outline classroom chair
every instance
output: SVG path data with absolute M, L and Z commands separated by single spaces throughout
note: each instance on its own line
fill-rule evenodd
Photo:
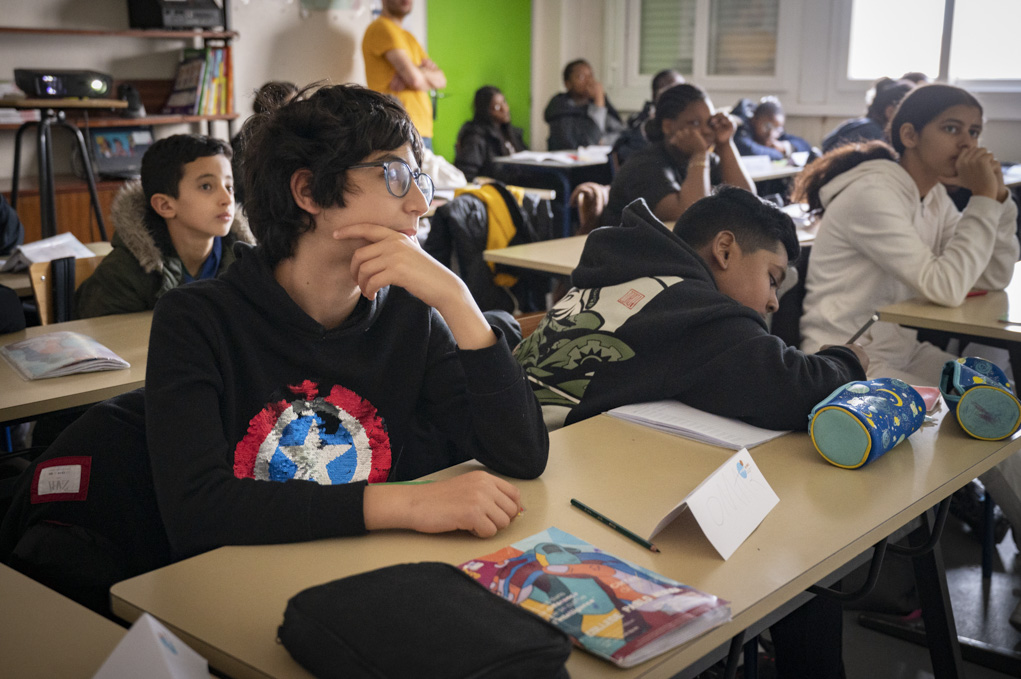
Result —
M 31 283 L 41 325 L 47 325 L 71 320 L 73 313 L 73 299 L 75 290 L 93 273 L 104 258 L 97 256 L 77 259 L 70 257 L 32 264 L 29 270 Z

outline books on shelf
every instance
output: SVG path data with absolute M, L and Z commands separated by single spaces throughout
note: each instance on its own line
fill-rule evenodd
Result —
M 220 115 L 233 113 L 233 83 L 230 45 L 200 48 L 187 48 L 183 50 L 182 59 L 179 65 L 172 92 L 165 105 L 162 112 L 166 114 L 199 115 Z
M 701 442 L 735 450 L 754 447 L 787 433 L 787 431 L 773 430 L 757 427 L 732 418 L 728 418 L 703 411 L 677 401 L 665 400 L 623 406 L 607 411 L 608 415 Z
M 546 530 L 493 553 L 461 564 L 460 568 L 492 592 L 535 613 L 568 634 L 578 647 L 622 667 L 632 667 L 694 638 L 730 619 L 729 603 L 608 553 L 555 527 Z
M 79 373 L 122 369 L 131 367 L 129 363 L 109 349 L 92 338 L 79 333 L 64 331 L 58 331 L 37 336 L 0 347 L 0 353 L 25 380 L 43 379 Z
M 86 258 L 95 256 L 94 252 L 84 245 L 71 233 L 63 233 L 54 236 L 18 246 L 0 268 L 0 272 L 15 272 L 27 270 L 32 263 L 44 262 L 67 257 Z

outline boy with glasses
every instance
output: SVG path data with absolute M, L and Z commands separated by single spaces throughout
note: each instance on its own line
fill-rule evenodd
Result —
M 421 139 L 404 110 L 390 98 L 357 86 L 328 86 L 246 123 L 246 211 L 259 246 L 241 248 L 228 275 L 167 293 L 155 310 L 146 380 L 146 431 L 158 504 L 175 556 L 182 557 L 221 545 L 286 542 L 356 534 L 389 527 L 435 532 L 461 529 L 486 537 L 507 526 L 520 511 L 518 490 L 511 484 L 481 470 L 427 485 L 383 485 L 379 482 L 410 479 L 474 457 L 503 475 L 534 478 L 544 470 L 549 442 L 539 407 L 504 338 L 490 326 L 460 279 L 420 249 L 415 232 L 434 192 L 431 178 L 420 171 Z

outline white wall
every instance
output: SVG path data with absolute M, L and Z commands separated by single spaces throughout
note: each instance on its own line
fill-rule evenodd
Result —
M 234 44 L 236 110 L 242 114 L 234 129 L 251 113 L 252 92 L 267 80 L 290 80 L 300 85 L 322 79 L 338 83 L 365 83 L 360 37 L 371 19 L 370 0 L 348 0 L 351 9 L 305 12 L 299 0 L 231 0 L 234 28 L 240 35 Z M 0 79 L 13 80 L 13 69 L 23 67 L 91 69 L 112 74 L 115 79 L 173 79 L 184 41 L 82 36 L 0 34 Z M 0 23 L 5 26 L 121 30 L 128 29 L 127 0 L 4 0 Z M 54 160 L 56 173 L 70 173 L 71 134 L 59 129 L 54 142 Z M 12 174 L 14 132 L 0 131 L 0 177 L 9 178 Z M 404 24 L 425 45 L 425 0 L 419 0 Z M 22 177 L 36 173 L 34 133 L 25 134 L 22 161 Z M 205 125 L 179 125 L 157 127 L 157 137 L 187 131 L 205 132 Z M 213 134 L 226 137 L 226 124 L 216 123 Z
M 866 86 L 843 87 L 838 83 L 840 36 L 848 19 L 848 0 L 780 0 L 781 23 L 793 37 L 782 42 L 778 54 L 779 71 L 776 88 L 760 89 L 742 87 L 722 78 L 708 90 L 716 106 L 730 106 L 742 97 L 758 98 L 767 94 L 779 95 L 787 111 L 787 129 L 817 145 L 843 119 L 864 115 Z M 548 129 L 542 118 L 543 108 L 552 96 L 563 88 L 560 73 L 564 64 L 575 58 L 586 58 L 607 87 L 607 93 L 621 112 L 638 110 L 649 95 L 647 82 L 632 88 L 622 81 L 623 64 L 619 60 L 617 46 L 624 38 L 623 0 L 533 0 L 533 56 L 532 111 L 533 146 L 544 145 Z M 1017 94 L 975 93 L 985 107 L 987 120 L 982 142 L 1004 160 L 1021 161 L 1021 104 Z

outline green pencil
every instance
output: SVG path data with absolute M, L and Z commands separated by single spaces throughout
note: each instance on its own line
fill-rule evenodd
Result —
M 570 502 L 574 506 L 633 541 L 654 552 L 659 553 L 660 551 L 654 544 L 620 525 L 612 520 L 576 499 L 571 498 Z

